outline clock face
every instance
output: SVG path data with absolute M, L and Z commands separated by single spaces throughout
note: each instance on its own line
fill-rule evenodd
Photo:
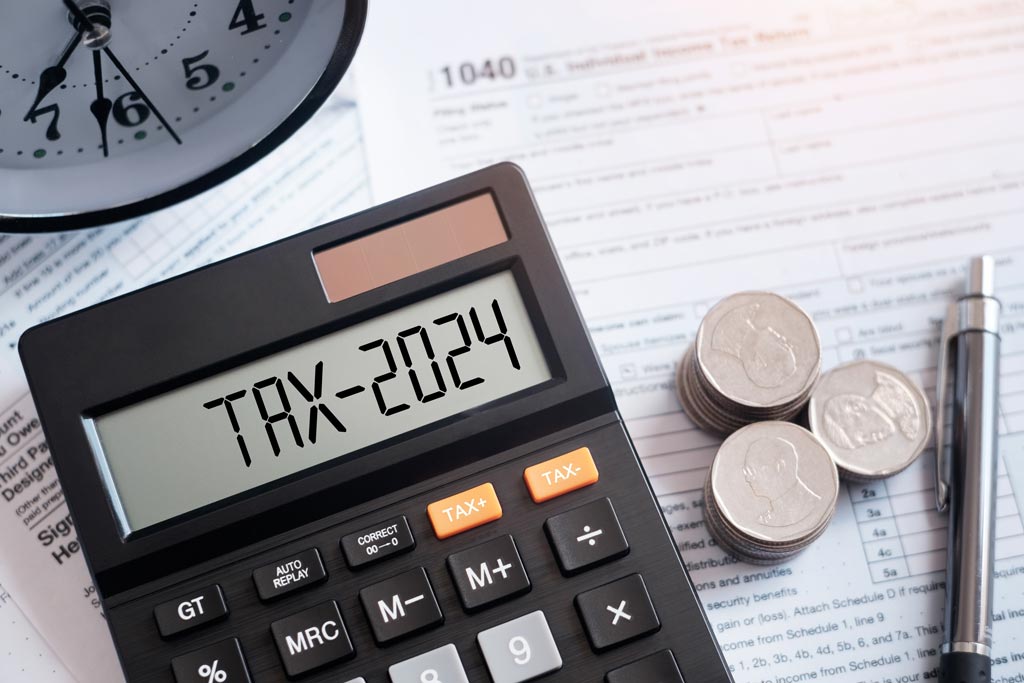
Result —
M 52 230 L 96 224 L 143 213 L 194 195 L 255 162 L 297 129 L 330 94 L 350 61 L 361 34 L 366 0 L 0 0 L 0 23 L 16 28 L 0 44 L 0 230 Z

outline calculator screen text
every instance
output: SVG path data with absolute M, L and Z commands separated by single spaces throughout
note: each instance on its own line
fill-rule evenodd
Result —
M 552 378 L 512 273 L 500 273 L 86 422 L 124 532 L 136 531 L 397 436 L 481 406 Z

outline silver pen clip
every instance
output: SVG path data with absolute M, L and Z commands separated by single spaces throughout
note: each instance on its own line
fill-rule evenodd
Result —
M 949 501 L 949 486 L 952 470 L 952 464 L 947 451 L 945 439 L 946 427 L 946 403 L 948 399 L 949 365 L 952 358 L 952 350 L 959 328 L 959 308 L 957 302 L 951 302 L 948 307 L 941 332 L 936 383 L 937 402 L 935 420 L 935 444 L 936 462 L 935 481 L 936 507 L 939 512 L 943 512 L 947 509 Z

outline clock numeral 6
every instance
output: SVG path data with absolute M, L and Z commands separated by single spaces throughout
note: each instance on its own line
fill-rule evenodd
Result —
M 234 30 L 234 29 L 243 28 L 242 35 L 247 34 L 267 27 L 267 23 L 261 23 L 265 15 L 256 11 L 253 4 L 253 0 L 240 0 L 232 17 L 232 21 L 229 25 L 229 29 Z
M 111 112 L 114 120 L 123 127 L 134 127 L 143 124 L 150 116 L 150 108 L 143 102 L 139 93 L 132 91 L 122 95 L 115 100 Z
M 217 67 L 211 64 L 196 64 L 208 56 L 209 49 L 195 56 L 182 59 L 182 63 L 186 79 L 186 87 L 191 90 L 200 90 L 208 87 L 213 84 L 219 79 L 220 71 Z

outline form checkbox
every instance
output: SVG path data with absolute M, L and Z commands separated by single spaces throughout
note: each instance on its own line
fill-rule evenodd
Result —
M 846 327 L 841 327 L 836 330 L 836 338 L 839 343 L 847 343 L 852 341 L 852 332 L 850 328 Z
M 847 284 L 848 290 L 852 293 L 860 293 L 864 291 L 864 285 L 862 279 L 857 277 L 847 279 Z

